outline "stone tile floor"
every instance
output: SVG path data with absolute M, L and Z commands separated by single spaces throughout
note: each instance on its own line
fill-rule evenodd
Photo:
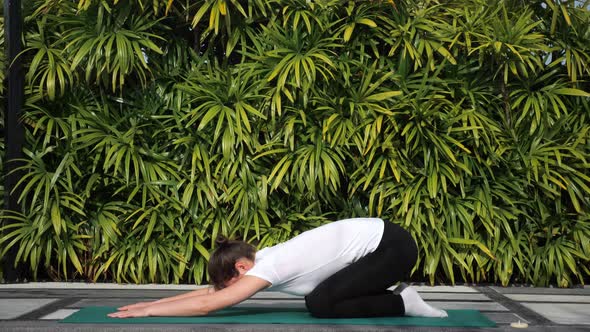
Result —
M 82 307 L 99 305 L 116 306 L 175 295 L 197 287 L 186 285 L 127 285 L 69 283 L 30 283 L 26 284 L 0 284 L 0 331 L 214 331 L 218 332 L 233 331 L 388 331 L 516 331 L 509 324 L 518 321 L 529 323 L 528 331 L 590 331 L 590 287 L 566 289 L 521 287 L 469 286 L 441 286 L 433 287 L 414 285 L 427 302 L 442 309 L 476 309 L 497 323 L 499 327 L 484 329 L 452 328 L 386 327 L 355 326 L 271 325 L 201 325 L 197 326 L 177 325 L 145 325 L 137 326 L 110 324 L 99 325 L 87 324 L 60 324 L 59 320 L 72 314 Z M 269 307 L 304 307 L 303 298 L 274 292 L 261 292 L 251 299 L 239 305 Z

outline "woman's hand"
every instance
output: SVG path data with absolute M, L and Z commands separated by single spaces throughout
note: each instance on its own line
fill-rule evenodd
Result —
M 144 308 L 157 302 L 158 301 L 152 301 L 148 302 L 141 302 L 121 307 L 118 308 L 119 311 L 124 311 L 136 309 Z
M 147 307 L 143 307 L 144 308 L 130 309 L 126 310 L 108 314 L 109 317 L 114 318 L 121 318 L 142 317 L 146 317 L 150 316 Z

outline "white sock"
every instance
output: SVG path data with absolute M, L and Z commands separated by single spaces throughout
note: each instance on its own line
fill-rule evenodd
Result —
M 420 296 L 416 290 L 410 287 L 406 287 L 400 294 L 403 300 L 404 305 L 405 309 L 405 315 L 408 316 L 433 317 L 438 317 L 443 318 L 448 316 L 446 311 L 434 308 L 425 302 Z

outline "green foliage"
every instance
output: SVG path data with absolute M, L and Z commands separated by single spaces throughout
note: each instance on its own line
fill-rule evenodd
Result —
M 6 63 L 5 44 L 4 17 L 0 15 L 0 128 L 4 128 L 4 124 L 5 90 Z M 0 174 L 4 174 L 5 149 L 4 134 L 0 139 Z M 4 180 L 0 185 L 0 203 L 4 205 Z M 3 13 L 3 9 L 0 9 L 0 13 Z
M 26 105 L 27 145 L 20 183 L 22 211 L 5 211 L 0 250 L 19 247 L 16 261 L 27 262 L 36 276 L 41 266 L 55 279 L 114 280 L 120 282 L 205 282 L 206 263 L 217 234 L 245 239 L 263 247 L 282 242 L 306 230 L 338 218 L 375 215 L 400 224 L 411 231 L 421 249 L 414 278 L 437 282 L 482 282 L 572 285 L 586 282 L 590 273 L 590 149 L 590 88 L 590 14 L 587 3 L 546 1 L 516 2 L 472 0 L 452 1 L 252 1 L 203 0 L 190 3 L 82 0 L 78 2 L 37 1 L 26 22 L 27 101 Z
M 4 23 L 4 17 L 0 17 L 0 94 L 3 95 L 4 93 L 5 68 L 5 61 L 6 63 L 5 57 L 4 38 L 5 40 Z

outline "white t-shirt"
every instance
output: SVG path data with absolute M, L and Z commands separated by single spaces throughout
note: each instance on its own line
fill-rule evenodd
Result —
M 383 235 L 384 223 L 382 219 L 374 218 L 354 218 L 333 222 L 305 232 L 286 242 L 260 250 L 256 253 L 255 264 L 246 274 L 264 279 L 272 284 L 269 290 L 278 291 L 295 295 L 308 295 L 320 283 L 335 273 L 375 250 L 379 244 Z

